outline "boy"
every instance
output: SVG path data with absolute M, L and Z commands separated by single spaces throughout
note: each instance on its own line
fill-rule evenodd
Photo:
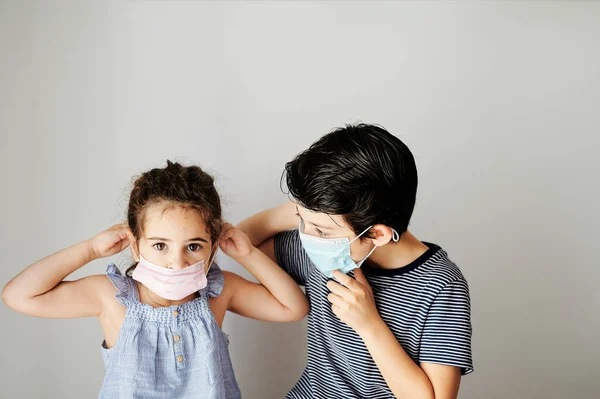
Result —
M 239 227 L 305 289 L 311 305 L 308 320 L 308 363 L 300 380 L 286 398 L 417 398 L 453 399 L 457 397 L 461 376 L 472 371 L 470 304 L 468 285 L 459 269 L 438 245 L 420 241 L 407 230 L 415 204 L 417 185 L 417 171 L 412 153 L 400 140 L 379 126 L 360 124 L 337 129 L 324 136 L 286 165 L 284 176 L 293 201 L 255 215 L 242 222 Z

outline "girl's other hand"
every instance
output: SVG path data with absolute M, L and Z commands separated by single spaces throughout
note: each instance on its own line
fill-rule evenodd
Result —
M 129 246 L 133 238 L 133 234 L 129 228 L 127 222 L 122 222 L 124 223 L 116 224 L 105 231 L 97 235 L 90 240 L 93 252 L 95 258 L 101 258 L 110 256 L 120 252 Z
M 226 222 L 220 241 L 220 248 L 225 254 L 235 259 L 247 256 L 251 254 L 254 248 L 250 240 L 246 234 L 237 228 Z

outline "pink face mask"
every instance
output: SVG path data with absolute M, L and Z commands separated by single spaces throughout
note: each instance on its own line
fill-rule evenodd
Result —
M 154 264 L 146 260 L 140 254 L 140 260 L 133 272 L 132 278 L 138 281 L 156 294 L 165 299 L 172 300 L 180 300 L 206 287 L 207 285 L 207 278 L 204 269 L 205 261 L 202 260 L 192 265 L 180 270 L 174 270 L 165 268 Z

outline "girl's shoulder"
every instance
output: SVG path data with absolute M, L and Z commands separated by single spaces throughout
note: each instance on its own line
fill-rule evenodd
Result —
M 251 282 L 245 279 L 239 275 L 235 273 L 228 271 L 222 271 L 223 281 L 223 287 L 221 292 L 219 296 L 220 299 L 228 302 L 233 296 L 237 292 L 247 284 L 252 284 Z
M 88 281 L 86 285 L 87 289 L 92 289 L 102 297 L 114 297 L 118 292 L 118 290 L 113 283 L 107 274 L 97 274 L 93 275 L 87 276 L 83 278 Z
M 222 271 L 223 279 L 223 290 L 222 295 L 229 291 L 243 283 L 248 281 L 239 275 L 235 273 L 228 271 Z
M 115 299 L 119 295 L 120 291 L 107 274 L 97 274 L 84 277 L 86 281 L 85 289 L 93 291 L 100 302 L 104 311 L 108 308 L 112 308 L 115 303 Z
M 122 305 L 128 305 L 132 301 L 136 301 L 138 296 L 136 284 L 134 280 L 130 277 L 122 274 L 116 265 L 112 264 L 108 264 L 106 275 L 99 275 L 104 278 L 104 282 L 99 284 L 104 286 L 107 291 L 107 295 L 111 298 L 116 298 Z
M 225 273 L 229 273 L 223 271 L 216 262 L 213 262 L 207 274 L 207 286 L 200 293 L 204 292 L 207 296 L 212 298 L 221 296 L 224 290 L 225 282 Z

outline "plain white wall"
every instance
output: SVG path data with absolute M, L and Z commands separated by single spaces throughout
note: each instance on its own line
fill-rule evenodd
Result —
M 209 2 L 197 1 L 43 2 L 1 1 L 0 6 L 1 257 L 0 286 L 36 259 L 91 236 L 124 217 L 131 177 L 170 159 L 198 163 L 216 176 L 228 218 L 233 222 L 286 199 L 278 187 L 283 164 L 333 127 L 356 121 L 380 123 L 406 142 L 415 153 L 420 174 L 420 189 L 412 229 L 420 238 L 442 244 L 461 267 L 470 284 L 474 330 L 473 351 L 476 372 L 463 379 L 461 398 L 599 398 L 600 312 L 598 253 L 600 86 L 600 4 L 591 2 L 325 2 Z M 85 398 L 97 396 L 104 372 L 100 354 L 101 333 L 96 319 L 44 320 L 18 315 L 0 303 L 0 398 Z M 223 328 L 231 334 L 233 364 L 245 399 L 281 398 L 299 377 L 305 362 L 305 324 L 273 325 L 229 315 Z M 108 261 L 100 259 L 76 273 L 74 277 L 103 272 Z M 239 266 L 221 256 L 222 266 L 249 276 Z M 123 254 L 114 258 L 124 268 L 129 260 Z

